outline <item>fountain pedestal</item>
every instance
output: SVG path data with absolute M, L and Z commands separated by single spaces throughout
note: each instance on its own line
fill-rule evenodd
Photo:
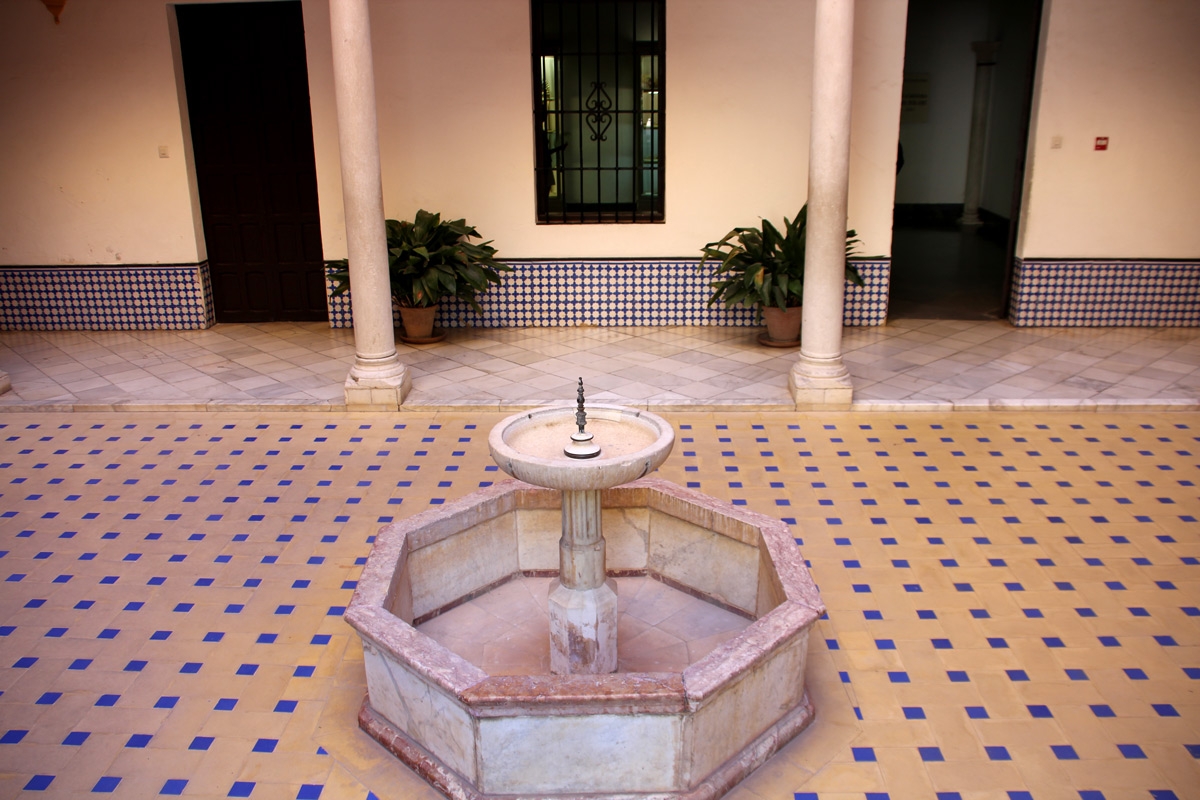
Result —
M 617 596 L 615 582 L 606 579 L 605 541 L 602 534 L 600 492 L 596 490 L 569 490 L 562 493 L 562 536 L 559 542 L 560 575 L 558 584 L 549 595 L 548 608 L 551 635 L 550 648 L 551 672 L 555 674 L 599 674 L 615 672 L 617 668 Z
M 675 439 L 670 425 L 656 415 L 616 406 L 598 405 L 583 411 L 581 386 L 579 409 L 574 412 L 568 407 L 552 408 L 514 415 L 500 422 L 489 435 L 489 448 L 498 466 L 510 475 L 531 484 L 562 491 L 562 521 L 559 548 L 559 582 L 550 593 L 548 605 L 550 624 L 550 665 L 553 675 L 606 674 L 618 670 L 616 582 L 607 580 L 605 546 L 601 523 L 601 491 L 644 477 L 665 460 Z M 583 430 L 589 420 L 596 434 Z
M 568 588 L 560 582 L 549 594 L 548 607 L 550 622 L 550 659 L 551 673 L 559 675 L 582 674 L 604 674 L 616 672 L 618 662 L 617 637 L 617 596 L 615 582 L 611 580 L 594 589 L 578 590 Z

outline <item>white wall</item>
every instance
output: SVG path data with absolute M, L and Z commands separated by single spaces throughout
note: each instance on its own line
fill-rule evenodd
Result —
M 1027 184 L 1017 256 L 1028 258 L 1200 258 L 1200 225 L 1196 223 L 1200 199 L 1200 160 L 1197 156 L 1200 126 L 1200 3 L 1188 0 L 1046 0 L 1043 19 L 1042 46 L 1026 177 Z M 1109 136 L 1108 151 L 1094 151 L 1094 138 Z M 1052 137 L 1062 138 L 1062 148 L 1052 149 Z
M 74 2 L 65 7 L 59 26 L 39 1 L 0 3 L 0 264 L 34 265 L 196 262 L 200 252 L 193 220 L 166 9 L 162 0 L 122 0 L 118 2 Z M 169 158 L 159 158 L 159 145 L 168 147 Z
M 469 219 L 509 257 L 696 257 L 701 246 L 736 225 L 793 215 L 806 198 L 813 0 L 668 0 L 667 21 L 666 223 L 651 225 L 539 226 L 535 224 L 528 0 L 373 0 L 371 7 L 387 215 L 410 216 L 420 206 Z M 38 1 L 0 2 L 0 265 L 191 263 L 205 257 L 171 30 L 172 13 L 166 0 L 77 0 L 67 6 L 59 26 Z M 865 254 L 889 253 L 894 160 L 905 3 L 895 0 L 859 0 L 856 23 L 854 132 L 852 144 L 850 222 L 863 235 Z M 328 0 L 303 0 L 323 238 L 326 258 L 344 256 L 344 228 L 328 23 Z M 158 146 L 166 145 L 170 158 L 159 159 Z
M 900 106 L 904 61 L 907 0 L 856 0 L 850 177 L 848 204 L 848 226 L 856 230 L 862 243 L 858 255 L 890 257 L 894 199 L 896 188 L 896 167 Z
M 813 0 L 668 0 L 667 222 L 661 225 L 538 226 L 533 223 L 533 156 L 526 0 L 374 0 L 374 20 L 387 212 L 400 217 L 422 205 L 469 218 L 510 257 L 689 256 L 734 225 L 792 214 L 805 197 Z M 66 7 L 60 26 L 36 0 L 0 4 L 0 265 L 186 263 L 205 257 L 198 235 L 166 0 L 77 0 Z M 1019 254 L 1023 257 L 1200 258 L 1200 162 L 1193 148 L 1200 120 L 1199 2 L 1183 0 L 1126 0 L 1046 0 Z M 863 234 L 865 254 L 889 253 L 895 145 L 906 4 L 897 0 L 857 0 L 850 221 Z M 345 252 L 325 0 L 303 0 L 323 233 L 327 258 Z M 1093 151 L 1093 138 L 1109 135 L 1109 151 Z M 1050 149 L 1053 136 L 1062 136 L 1063 148 Z
M 467 218 L 508 257 L 670 257 L 698 255 L 700 247 L 735 226 L 794 215 L 806 197 L 813 1 L 784 0 L 672 0 L 667 4 L 665 224 L 538 226 L 535 221 L 534 160 L 528 0 L 409 0 L 371 5 L 386 213 L 395 217 L 411 216 L 420 207 Z M 857 20 L 854 125 L 850 224 L 862 233 L 867 253 L 890 252 L 891 198 L 903 39 L 904 4 L 890 0 L 860 0 Z M 322 193 L 322 214 L 326 251 L 331 258 L 345 251 L 339 212 Z

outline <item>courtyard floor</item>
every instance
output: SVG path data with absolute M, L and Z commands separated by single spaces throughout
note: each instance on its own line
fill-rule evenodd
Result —
M 856 410 L 903 410 L 1069 409 L 1073 410 L 1200 409 L 1200 328 L 1016 328 L 996 320 L 899 320 L 882 327 L 845 328 L 842 357 L 853 381 Z M 740 327 L 452 329 L 441 344 L 397 347 L 401 360 L 412 369 L 413 388 L 402 410 L 508 409 L 572 401 L 577 377 L 583 377 L 592 401 L 677 410 L 790 410 L 788 376 L 800 349 L 763 347 L 755 339 L 759 329 Z M 343 385 L 355 354 L 352 329 L 331 329 L 327 323 L 271 323 L 259 325 L 220 325 L 202 331 L 0 331 L 0 370 L 9 373 L 14 390 L 0 396 L 0 410 L 295 410 L 344 410 Z
M 664 411 L 679 439 L 658 475 L 790 523 L 829 609 L 811 641 L 807 680 L 817 711 L 816 722 L 728 796 L 740 800 L 1124 800 L 1198 797 L 1200 759 L 1200 412 L 797 413 Z M 0 422 L 0 797 L 152 796 L 433 800 L 438 796 L 357 729 L 355 716 L 366 689 L 360 643 L 341 618 L 377 527 L 503 479 L 488 457 L 486 438 L 501 412 L 463 409 L 389 414 L 257 411 L 97 412 L 9 411 Z

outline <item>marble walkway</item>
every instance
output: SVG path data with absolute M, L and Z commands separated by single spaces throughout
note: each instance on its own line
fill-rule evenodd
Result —
M 1015 328 L 1002 321 L 898 320 L 884 327 L 845 329 L 844 358 L 855 387 L 855 410 L 873 411 L 1022 409 L 1101 410 L 1176 410 L 1200 408 L 1200 328 Z M 786 410 L 792 407 L 786 380 L 799 348 L 774 349 L 757 344 L 756 329 L 734 327 L 453 329 L 442 343 L 397 348 L 415 377 L 404 411 L 430 411 L 458 408 L 506 410 L 571 400 L 577 377 L 583 377 L 593 400 L 667 410 Z M 203 331 L 104 331 L 0 332 L 0 370 L 10 375 L 13 389 L 0 396 L 0 410 L 344 410 L 343 383 L 354 356 L 353 330 L 329 328 L 326 323 L 221 324 Z

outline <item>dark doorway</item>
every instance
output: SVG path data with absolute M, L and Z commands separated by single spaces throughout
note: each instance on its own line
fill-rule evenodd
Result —
M 985 319 L 1005 316 L 1020 211 L 1034 71 L 1042 0 L 909 0 L 906 38 L 905 79 L 900 131 L 900 155 L 896 189 L 889 318 Z M 977 62 L 973 43 L 996 43 L 995 56 L 979 59 L 990 64 L 987 77 L 985 144 L 980 183 L 978 224 L 962 225 Z
M 314 153 L 301 2 L 232 3 L 179 5 L 176 10 L 204 232 L 213 284 L 216 319 L 220 322 L 298 321 L 327 319 Z

